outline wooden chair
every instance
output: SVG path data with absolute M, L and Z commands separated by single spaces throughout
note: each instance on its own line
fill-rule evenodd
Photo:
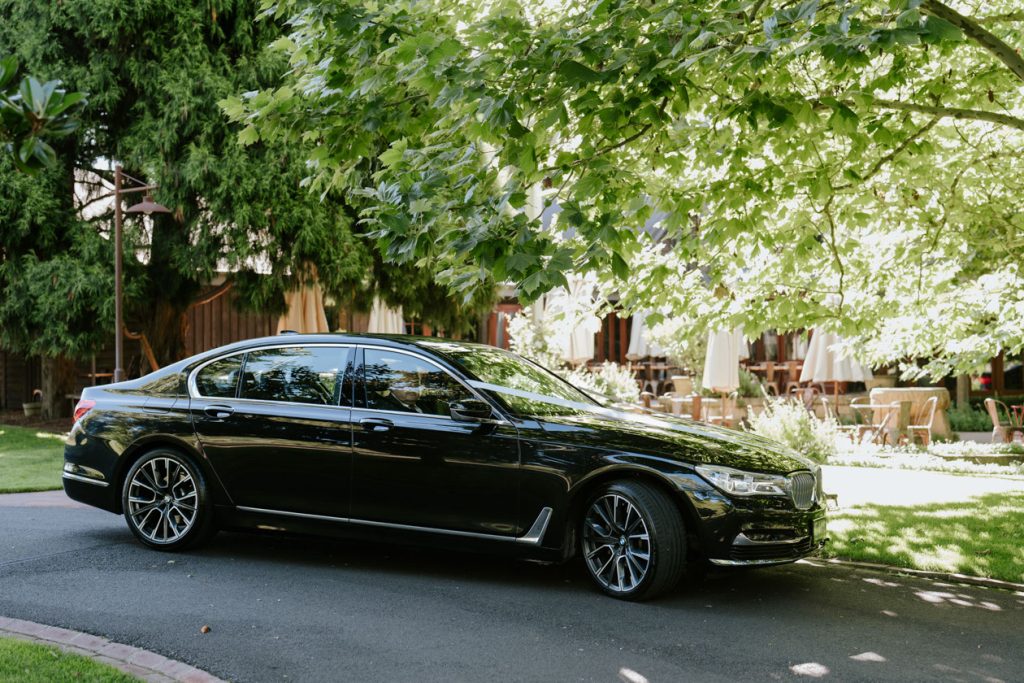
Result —
M 932 396 L 926 400 L 924 414 L 926 418 L 922 424 L 911 424 L 907 425 L 907 437 L 912 444 L 916 433 L 921 435 L 923 445 L 927 447 L 931 444 L 932 434 L 932 424 L 937 407 L 938 397 Z
M 1005 403 L 989 398 L 985 398 L 984 403 L 993 425 L 991 441 L 996 443 L 997 439 L 1004 443 L 1011 441 L 1014 433 L 1020 431 L 1024 431 L 1024 427 L 1015 424 L 1008 408 Z M 1000 416 L 999 409 L 1001 408 L 1005 419 Z

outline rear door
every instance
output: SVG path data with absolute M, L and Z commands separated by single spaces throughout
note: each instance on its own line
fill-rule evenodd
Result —
M 263 510 L 345 517 L 349 514 L 352 458 L 351 362 L 354 348 L 341 345 L 309 344 L 258 348 L 210 362 L 192 374 L 190 410 L 194 426 L 203 449 L 236 506 Z

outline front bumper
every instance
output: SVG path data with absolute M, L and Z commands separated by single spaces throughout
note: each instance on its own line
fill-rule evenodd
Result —
M 699 519 L 697 531 L 704 555 L 711 564 L 723 566 L 761 566 L 788 563 L 816 554 L 828 541 L 826 511 L 822 501 L 817 501 L 807 510 L 796 510 L 786 498 L 768 498 L 732 499 L 713 489 L 687 492 Z

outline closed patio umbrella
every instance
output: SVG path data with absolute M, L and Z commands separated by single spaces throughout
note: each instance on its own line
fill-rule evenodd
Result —
M 839 335 L 821 330 L 815 330 L 812 335 L 799 380 L 801 382 L 834 382 L 836 400 L 838 396 L 838 382 L 862 382 L 872 379 L 873 375 L 870 369 L 863 366 L 849 357 L 842 357 L 833 349 L 843 341 Z
M 657 345 L 650 342 L 647 336 L 649 330 L 646 320 L 651 311 L 638 311 L 633 317 L 631 326 L 630 341 L 626 355 L 628 360 L 638 360 L 646 357 L 666 355 L 663 349 Z
M 721 330 L 709 332 L 702 382 L 702 387 L 722 394 L 722 414 L 723 424 L 729 412 L 728 394 L 739 388 L 739 361 L 750 356 L 747 345 L 741 330 Z
M 303 286 L 285 293 L 285 299 L 287 308 L 285 313 L 278 319 L 278 332 L 285 330 L 290 330 L 301 333 L 325 333 L 330 332 L 323 306 L 323 295 L 316 278 L 315 269 L 313 269 L 313 284 Z
M 368 333 L 377 334 L 405 334 L 405 329 L 402 307 L 394 309 L 387 307 L 379 297 L 375 297 L 372 309 L 371 310 L 367 329 Z
M 555 332 L 551 344 L 562 360 L 574 366 L 581 365 L 593 359 L 595 352 L 595 341 L 594 336 L 600 329 L 602 321 L 594 314 L 593 279 L 570 275 L 568 287 L 549 294 L 541 314 Z

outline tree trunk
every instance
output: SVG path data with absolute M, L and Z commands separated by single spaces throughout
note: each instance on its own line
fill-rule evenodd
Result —
M 161 367 L 182 359 L 185 355 L 184 333 L 185 311 L 187 310 L 166 299 L 158 299 L 152 303 L 143 330 Z M 148 363 L 143 357 L 143 366 L 147 367 Z
M 956 379 L 956 404 L 958 408 L 964 408 L 969 405 L 970 391 L 970 384 L 971 380 L 969 375 L 958 375 Z
M 73 392 L 75 388 L 75 363 L 68 357 L 62 355 L 54 357 L 47 356 L 41 357 L 41 388 L 43 395 L 42 418 L 47 419 L 54 419 L 70 415 L 70 403 L 66 396 Z

